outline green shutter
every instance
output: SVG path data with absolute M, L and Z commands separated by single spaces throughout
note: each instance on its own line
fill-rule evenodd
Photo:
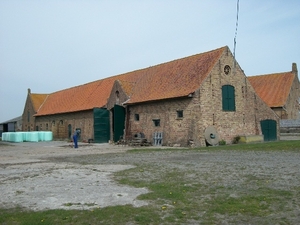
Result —
M 235 90 L 233 86 L 228 86 L 228 97 L 229 101 L 228 105 L 229 111 L 235 111 Z
M 224 111 L 235 111 L 235 90 L 233 86 L 229 85 L 226 85 L 222 86 L 222 106 Z

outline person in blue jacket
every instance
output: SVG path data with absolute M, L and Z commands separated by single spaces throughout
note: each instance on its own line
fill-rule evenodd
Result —
M 78 148 L 78 133 L 76 129 L 73 135 L 73 138 L 74 148 Z

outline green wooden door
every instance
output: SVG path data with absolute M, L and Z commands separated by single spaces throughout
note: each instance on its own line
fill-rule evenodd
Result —
M 264 136 L 264 141 L 272 141 L 277 140 L 277 122 L 274 120 L 263 120 L 262 122 L 261 120 L 261 125 L 262 133 Z
M 110 139 L 110 127 L 109 116 L 109 112 L 107 109 L 99 108 L 94 108 L 94 142 L 99 143 L 107 143 Z
M 125 108 L 121 106 L 117 105 L 115 105 L 114 108 L 114 119 L 113 126 L 114 136 L 114 140 L 115 142 L 119 141 L 121 137 L 122 137 L 124 133 L 125 123 Z

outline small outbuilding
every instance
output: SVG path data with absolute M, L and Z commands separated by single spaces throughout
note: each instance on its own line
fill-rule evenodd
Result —
M 15 118 L 14 118 L 4 122 L 0 123 L 0 137 L 2 137 L 2 133 L 7 132 L 11 132 L 22 131 L 22 116 L 20 116 Z

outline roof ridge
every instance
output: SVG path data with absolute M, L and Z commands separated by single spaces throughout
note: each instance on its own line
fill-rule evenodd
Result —
M 47 95 L 43 102 L 38 109 L 37 112 L 40 110 L 47 100 L 50 94 L 47 94 Z
M 183 60 L 183 59 L 195 57 L 200 55 L 212 52 L 222 50 L 220 49 L 225 48 L 229 46 L 225 46 L 218 48 L 204 52 L 195 54 L 193 55 L 183 57 L 175 59 L 161 63 L 157 64 L 151 66 L 138 69 L 130 71 L 124 73 L 118 74 L 100 79 L 98 80 L 91 81 L 86 83 L 74 86 L 56 91 L 55 91 L 49 94 L 52 94 L 63 91 L 75 88 L 82 86 L 88 85 L 92 83 L 97 82 L 103 81 L 108 79 L 112 79 L 116 78 L 120 76 L 123 76 L 127 74 L 144 70 L 146 70 L 151 67 L 155 67 L 161 65 L 173 62 L 179 60 Z M 140 77 L 139 79 L 141 79 Z M 118 79 L 114 79 L 116 80 Z
M 276 75 L 289 74 L 289 73 L 294 74 L 293 71 L 288 71 L 284 72 L 279 72 L 273 73 L 263 74 L 253 75 L 249 75 L 248 78 L 253 77 L 268 76 Z
M 151 66 L 149 67 L 153 67 L 169 63 L 174 62 L 179 60 L 183 60 L 188 58 L 192 58 L 198 56 L 210 53 L 216 51 L 218 51 L 224 48 L 224 49 L 229 46 L 225 46 L 212 50 L 210 50 L 205 52 L 197 53 L 192 55 L 179 58 L 171 60 L 172 61 L 167 61 L 159 64 L 153 65 L 155 66 Z
M 132 104 L 140 102 L 144 102 L 172 98 L 187 96 L 198 89 L 203 81 L 208 75 L 214 67 L 222 54 L 228 46 L 225 46 L 220 48 L 174 60 L 149 67 L 145 69 L 145 73 L 137 80 L 137 84 L 134 88 L 131 98 L 128 102 L 128 104 Z M 173 82 L 168 82 L 166 77 L 170 77 Z M 142 99 L 136 96 L 142 95 L 147 97 Z M 192 85 L 189 85 L 190 81 L 194 81 Z M 173 93 L 175 89 L 178 89 L 177 93 Z M 169 90 L 170 83 L 173 87 Z M 181 87 L 181 90 L 180 90 L 175 87 Z M 170 91 L 166 95 L 165 91 Z M 182 66 L 187 67 L 183 70 Z M 146 86 L 149 88 L 140 88 Z M 157 87 L 160 90 L 157 93 Z M 172 77 L 168 76 L 172 73 Z M 162 85 L 161 82 L 165 82 Z M 164 85 L 168 83 L 168 86 Z M 144 94 L 147 92 L 149 94 Z M 190 80 L 189 82 L 186 80 Z
M 45 100 L 36 115 L 37 116 L 48 115 L 58 113 L 72 112 L 90 109 L 97 107 L 102 107 L 106 105 L 114 83 L 117 80 L 125 86 L 126 92 L 130 93 L 129 98 L 134 102 L 142 102 L 162 99 L 182 97 L 187 95 L 196 90 L 218 61 L 228 46 L 223 47 L 208 51 L 165 62 L 152 66 L 96 80 L 86 83 L 67 88 L 50 93 Z M 77 98 L 78 91 L 80 93 Z

